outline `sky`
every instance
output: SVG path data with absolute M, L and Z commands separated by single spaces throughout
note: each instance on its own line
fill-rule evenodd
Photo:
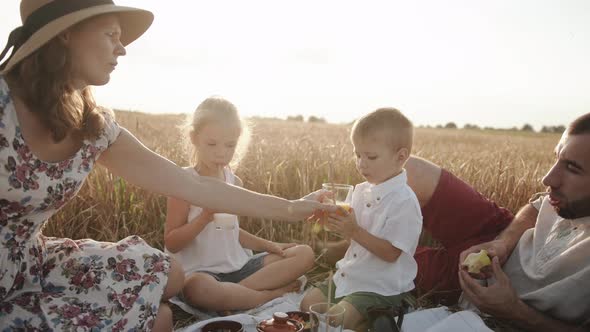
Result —
M 153 11 L 156 19 L 150 29 L 138 40 L 127 47 L 127 55 L 121 58 L 109 84 L 94 89 L 98 103 L 107 107 L 155 113 L 191 113 L 204 98 L 219 94 L 236 104 L 242 115 L 285 118 L 290 115 L 318 116 L 333 122 L 349 122 L 379 107 L 397 107 L 417 125 L 434 125 L 454 122 L 460 126 L 467 123 L 495 127 L 520 127 L 527 122 L 537 129 L 544 125 L 565 125 L 590 109 L 590 0 L 459 0 L 387 1 L 253 0 L 243 1 L 117 0 L 116 4 L 139 7 Z M 5 40 L 11 30 L 20 24 L 19 0 L 3 0 L 0 15 L 0 40 Z

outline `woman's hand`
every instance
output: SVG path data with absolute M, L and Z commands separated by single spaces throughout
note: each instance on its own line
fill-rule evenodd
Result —
M 315 220 L 319 218 L 322 218 L 329 213 L 335 212 L 339 209 L 337 205 L 328 204 L 324 204 L 317 201 L 311 200 L 293 200 L 295 201 L 290 201 L 290 205 L 288 209 L 289 210 L 290 220 Z
M 316 201 L 322 203 L 330 203 L 332 198 L 333 198 L 333 192 L 324 189 L 320 189 L 318 190 L 308 194 L 301 198 L 303 200 L 309 200 Z

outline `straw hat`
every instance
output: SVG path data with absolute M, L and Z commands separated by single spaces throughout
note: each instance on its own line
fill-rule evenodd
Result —
M 129 44 L 143 34 L 149 27 L 153 20 L 153 14 L 148 11 L 136 8 L 120 6 L 115 5 L 112 0 L 22 0 L 20 8 L 22 25 L 11 32 L 7 45 L 0 55 L 0 63 L 4 59 L 9 50 L 13 49 L 11 55 L 0 66 L 0 75 L 10 71 L 14 66 L 65 30 L 74 25 L 84 20 L 101 14 L 116 13 L 119 17 L 122 32 L 121 41 L 124 46 Z

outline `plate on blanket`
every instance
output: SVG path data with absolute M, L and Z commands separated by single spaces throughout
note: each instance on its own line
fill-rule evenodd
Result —
M 202 332 L 245 332 L 242 324 L 236 321 L 230 320 L 218 320 L 220 321 L 215 321 L 207 324 L 202 327 Z
M 311 315 L 309 312 L 295 311 L 289 311 L 285 313 L 289 316 L 289 319 L 295 320 L 299 322 L 303 325 L 303 329 L 302 332 L 310 332 L 311 330 L 312 324 L 311 319 Z

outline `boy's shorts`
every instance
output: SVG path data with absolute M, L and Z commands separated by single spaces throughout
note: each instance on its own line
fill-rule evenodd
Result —
M 353 305 L 358 312 L 366 319 L 369 320 L 368 309 L 372 307 L 381 307 L 388 306 L 397 307 L 401 305 L 402 301 L 410 292 L 389 296 L 384 296 L 376 293 L 368 292 L 357 292 L 341 297 L 335 298 L 335 288 L 333 284 L 330 296 L 330 303 L 338 303 L 341 301 L 345 301 Z M 325 281 L 320 284 L 317 287 L 328 300 L 328 282 Z
M 214 277 L 217 281 L 224 282 L 238 283 L 243 280 L 247 278 L 253 274 L 261 269 L 264 265 L 264 257 L 269 254 L 265 252 L 254 255 L 251 257 L 249 261 L 239 270 L 227 273 L 216 273 L 205 271 L 196 271 L 198 272 L 205 273 L 210 275 Z

